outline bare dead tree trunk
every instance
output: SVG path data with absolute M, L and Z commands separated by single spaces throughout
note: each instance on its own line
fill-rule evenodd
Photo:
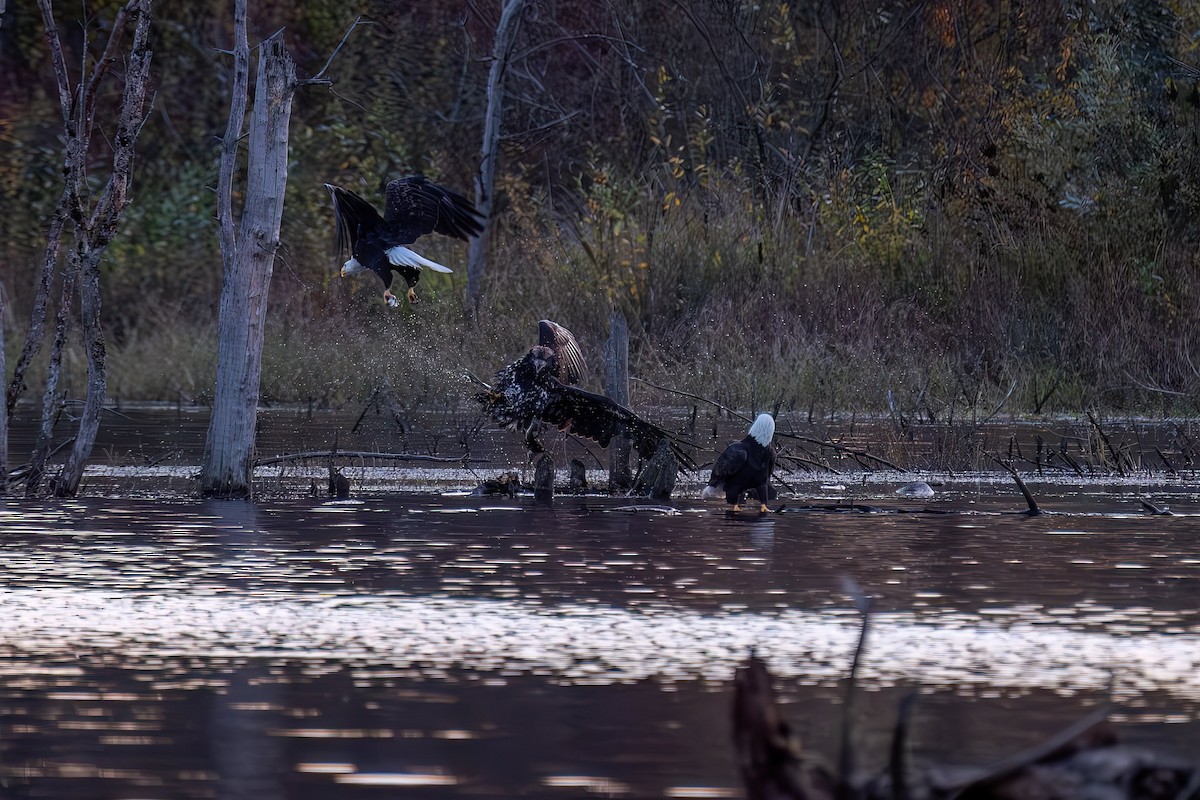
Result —
M 47 241 L 33 305 L 28 333 L 14 368 L 14 372 L 6 393 L 6 412 L 10 417 L 25 386 L 25 377 L 30 364 L 41 348 L 44 337 L 49 298 L 57 268 L 63 232 L 66 220 L 66 208 L 70 193 L 69 187 L 64 190 L 54 214 L 49 221 Z
M 30 335 L 5 405 L 13 404 L 23 385 L 25 367 L 40 343 L 44 327 L 46 305 L 66 221 L 70 222 L 74 246 L 68 257 L 64 285 L 64 302 L 69 302 L 73 282 L 78 280 L 81 327 L 88 366 L 88 385 L 78 431 L 73 448 L 55 482 L 55 495 L 72 497 L 77 491 L 85 463 L 95 442 L 106 393 L 106 352 L 100 319 L 101 301 L 99 266 L 104 252 L 116 233 L 126 205 L 133 171 L 134 146 L 144 122 L 149 83 L 151 0 L 129 0 L 115 18 L 105 50 L 88 76 L 86 68 L 73 92 L 50 0 L 38 0 L 57 81 L 66 138 L 66 184 L 56 217 L 52 223 Z M 111 139 L 112 165 L 109 178 L 93 207 L 88 187 L 89 146 L 93 135 L 99 90 L 111 66 L 121 60 L 125 64 L 124 84 L 115 132 Z M 69 321 L 69 305 L 59 309 L 55 348 L 46 398 L 53 398 L 57 390 L 57 373 Z M 43 402 L 43 431 L 51 427 L 57 403 Z M 124 32 L 131 22 L 134 29 L 133 41 L 127 54 L 118 52 Z
M 219 314 L 217 383 L 201 475 L 201 493 L 206 496 L 247 497 L 251 495 L 254 438 L 261 371 L 267 297 L 279 235 L 287 177 L 288 133 L 292 100 L 296 86 L 295 67 L 279 33 L 261 43 L 254 102 L 250 123 L 246 195 L 239 226 L 233 226 L 232 188 L 237 149 L 246 103 L 249 51 L 246 35 L 246 0 L 237 0 L 235 12 L 234 82 L 230 116 L 223 144 L 218 189 L 218 215 L 224 275 Z
M 0 496 L 7 496 L 7 491 L 9 467 L 8 460 L 8 422 L 9 416 L 6 403 L 0 403 Z M 0 284 L 0 376 L 6 375 L 6 367 L 5 346 L 6 342 L 4 321 L 5 317 L 6 300 L 4 287 Z
M 606 367 L 605 390 L 608 397 L 623 406 L 629 406 L 628 349 L 628 324 L 623 313 L 614 309 L 610 315 L 610 334 L 605 347 L 605 359 Z M 633 484 L 629 461 L 631 445 L 627 434 L 619 434 L 612 439 L 609 449 L 609 487 L 615 490 L 626 490 Z
M 505 93 L 504 83 L 525 0 L 504 0 L 500 18 L 493 42 L 492 57 L 487 86 L 487 103 L 484 116 L 484 129 L 479 170 L 475 183 L 475 205 L 485 220 L 485 229 L 481 235 L 470 240 L 468 253 L 467 284 L 465 307 L 466 315 L 473 320 L 481 302 L 484 278 L 487 268 L 487 255 L 490 237 L 497 158 L 499 150 Z
M 39 427 L 25 484 L 25 494 L 30 497 L 38 495 L 53 442 L 53 433 L 60 410 L 60 400 L 59 379 L 63 352 L 70 328 L 70 311 L 74 296 L 76 272 L 68 271 L 64 278 L 56 316 L 55 333 L 47 369 Z

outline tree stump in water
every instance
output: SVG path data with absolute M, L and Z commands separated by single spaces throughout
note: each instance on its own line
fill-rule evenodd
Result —
M 678 459 L 672 451 L 667 440 L 663 439 L 659 442 L 656 452 L 646 464 L 641 473 L 637 487 L 639 492 L 647 492 L 649 497 L 656 500 L 669 500 L 677 482 L 679 467 Z
M 337 499 L 348 499 L 350 495 L 350 484 L 347 478 L 338 470 L 331 467 L 329 479 L 329 494 Z
M 543 453 L 539 458 L 535 466 L 534 483 L 534 490 L 535 502 L 542 504 L 549 504 L 553 501 L 554 490 L 555 468 L 553 458 L 547 453 Z
M 570 463 L 570 470 L 568 488 L 573 491 L 585 491 L 588 487 L 585 464 L 578 459 L 572 459 Z

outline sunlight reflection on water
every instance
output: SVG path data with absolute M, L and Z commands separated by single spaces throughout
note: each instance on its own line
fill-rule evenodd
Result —
M 381 597 L 325 597 L 320 595 L 176 593 L 146 597 L 66 588 L 4 591 L 0 653 L 23 664 L 52 664 L 93 657 L 128 668 L 157 658 L 165 665 L 209 659 L 338 662 L 351 658 L 367 678 L 372 667 L 405 669 L 414 674 L 459 669 L 487 672 L 547 672 L 563 683 L 612 684 L 653 678 L 661 681 L 726 680 L 751 648 L 758 648 L 778 675 L 835 683 L 845 672 L 857 633 L 856 620 L 842 613 L 787 610 L 775 614 L 705 613 L 662 607 L 631 610 L 595 605 L 541 605 L 524 601 Z M 983 615 L 945 614 L 935 624 L 908 613 L 879 613 L 873 620 L 872 644 L 862 668 L 863 685 L 891 685 L 903 681 L 930 685 L 1036 687 L 1068 691 L 1105 688 L 1112 679 L 1117 698 L 1162 691 L 1190 704 L 1200 700 L 1200 636 L 1149 634 L 1158 621 L 1151 609 L 1093 610 L 1093 630 L 1064 630 L 1058 623 L 1062 617 L 1030 606 L 990 609 Z

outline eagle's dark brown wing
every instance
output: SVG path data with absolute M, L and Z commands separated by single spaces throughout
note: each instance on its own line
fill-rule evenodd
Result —
M 737 474 L 745 465 L 748 459 L 748 453 L 744 442 L 736 442 L 728 446 L 718 458 L 711 468 L 711 482 L 715 485 L 722 483 L 729 478 Z
M 613 437 L 621 433 L 628 433 L 637 452 L 645 459 L 654 455 L 660 441 L 665 440 L 679 461 L 680 468 L 687 472 L 695 469 L 695 461 L 682 447 L 678 439 L 663 429 L 641 418 L 633 411 L 604 396 L 557 382 L 549 390 L 549 400 L 538 415 L 542 421 L 556 426 L 561 430 L 590 439 L 606 448 Z
M 433 232 L 465 240 L 483 232 L 482 218 L 471 202 L 460 195 L 419 175 L 392 180 L 386 187 L 386 206 L 384 218 L 395 238 L 394 244 L 410 244 L 423 235 Z
M 549 320 L 539 320 L 539 345 L 550 348 L 555 354 L 555 377 L 565 384 L 578 384 L 586 367 L 580 347 L 571 332 L 564 327 Z
M 330 193 L 333 203 L 336 227 L 335 248 L 338 254 L 353 253 L 357 246 L 359 236 L 368 234 L 380 224 L 381 217 L 372 205 L 354 192 L 331 184 L 325 183 L 325 187 Z

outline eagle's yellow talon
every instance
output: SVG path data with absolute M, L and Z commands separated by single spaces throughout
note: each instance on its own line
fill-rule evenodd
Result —
M 737 513 L 741 511 L 741 509 L 740 505 L 736 503 L 732 505 L 731 511 L 735 513 Z
M 390 290 L 385 290 L 383 295 L 386 303 L 389 307 L 396 307 L 399 301 L 395 296 Z
M 760 504 L 759 514 L 760 513 L 769 513 L 769 509 L 766 504 Z
M 414 288 L 409 287 L 407 294 L 407 298 L 410 304 L 416 304 L 417 300 Z

